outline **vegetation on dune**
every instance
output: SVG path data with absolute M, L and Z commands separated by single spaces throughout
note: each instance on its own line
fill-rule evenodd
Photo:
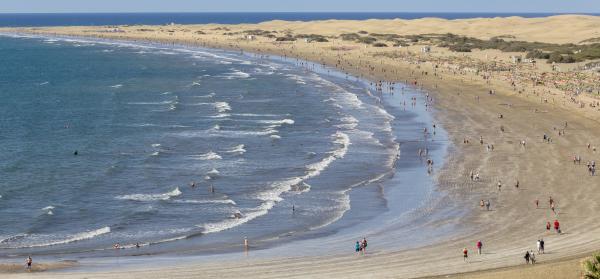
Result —
M 556 62 L 559 63 L 572 63 L 600 58 L 600 43 L 587 44 L 583 45 L 571 44 L 557 44 L 537 42 L 531 42 L 512 40 L 514 36 L 505 35 L 484 40 L 471 37 L 463 36 L 448 33 L 446 34 L 423 34 L 419 35 L 391 36 L 394 34 L 370 34 L 370 36 L 394 41 L 398 46 L 401 43 L 425 43 L 434 44 L 440 47 L 445 47 L 456 52 L 470 52 L 474 49 L 478 49 L 482 50 L 489 49 L 496 49 L 505 52 L 527 52 L 527 58 L 542 59 L 548 59 L 548 63 Z
M 315 34 L 299 34 L 295 36 L 295 38 L 300 39 L 306 39 L 310 42 L 326 42 L 330 41 L 324 36 Z
M 296 38 L 290 35 L 286 35 L 286 36 L 277 37 L 276 40 L 276 41 L 280 42 L 287 41 L 296 41 Z
M 376 38 L 367 36 L 365 37 L 361 37 L 356 41 L 358 42 L 366 44 L 372 44 L 376 42 L 377 40 Z
M 266 30 L 256 29 L 252 29 L 254 30 L 246 30 L 242 32 L 248 35 L 263 36 L 271 35 L 269 34 L 273 33 L 275 33 L 274 32 Z
M 339 36 L 342 40 L 347 41 L 357 41 L 357 40 L 362 37 L 358 34 L 354 33 L 344 33 Z
M 600 253 L 593 255 L 591 259 L 587 260 L 583 263 L 584 273 L 585 271 L 584 278 L 589 279 L 600 279 Z
M 594 37 L 596 38 L 591 38 L 584 40 L 583 40 L 579 43 L 600 43 L 600 37 Z

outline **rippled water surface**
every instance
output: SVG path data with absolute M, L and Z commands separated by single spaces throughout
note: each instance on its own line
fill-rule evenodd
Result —
M 391 124 L 393 118 L 361 84 L 348 82 L 343 77 L 325 76 L 307 71 L 291 62 L 259 59 L 253 56 L 222 51 L 82 40 L 12 37 L 0 37 L 0 239 L 0 254 L 99 251 L 110 249 L 117 242 L 123 247 L 141 246 L 206 249 L 238 244 L 244 236 L 265 240 L 324 230 L 337 221 L 350 209 L 349 189 L 377 180 L 392 169 L 398 150 Z M 374 198 L 370 203 L 372 212 L 383 210 L 382 202 Z

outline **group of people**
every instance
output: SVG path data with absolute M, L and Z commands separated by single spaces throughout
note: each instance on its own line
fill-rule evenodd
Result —
M 362 253 L 363 255 L 366 253 L 367 243 L 366 237 L 361 240 L 357 241 L 356 240 L 355 247 L 355 251 L 358 255 L 358 253 Z
M 589 161 L 587 164 L 589 174 L 592 176 L 595 176 L 595 165 L 596 167 L 595 161 Z
M 535 254 L 533 250 L 529 250 L 531 251 L 526 251 L 524 258 L 526 262 L 526 264 L 535 264 L 536 262 Z
M 491 207 L 490 201 L 489 199 L 485 201 L 482 199 L 480 202 L 480 206 L 483 210 L 484 206 L 488 212 L 490 209 L 490 205 Z

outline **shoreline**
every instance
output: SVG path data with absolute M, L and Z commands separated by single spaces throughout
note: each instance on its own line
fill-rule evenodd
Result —
M 597 250 L 600 246 L 593 236 L 599 229 L 585 213 L 594 212 L 597 208 L 592 197 L 580 194 L 590 190 L 590 179 L 582 180 L 580 171 L 571 171 L 559 177 L 553 171 L 565 169 L 572 149 L 581 150 L 586 140 L 597 138 L 593 128 L 597 123 L 569 110 L 525 100 L 503 87 L 493 86 L 497 93 L 487 96 L 487 85 L 469 84 L 447 74 L 438 76 L 413 74 L 414 68 L 381 64 L 378 69 L 395 69 L 395 80 L 408 80 L 417 79 L 436 97 L 436 106 L 444 117 L 437 118 L 447 130 L 454 144 L 461 152 L 454 151 L 447 168 L 440 175 L 445 181 L 438 187 L 449 190 L 455 201 L 473 204 L 472 213 L 459 222 L 464 225 L 474 225 L 485 224 L 478 236 L 487 236 L 484 240 L 497 253 L 485 255 L 486 261 L 465 266 L 458 258 L 463 245 L 471 247 L 475 236 L 466 236 L 435 247 L 377 255 L 366 259 L 332 259 L 322 262 L 317 259 L 305 259 L 304 263 L 319 262 L 314 271 L 342 275 L 326 262 L 342 264 L 347 260 L 351 263 L 363 265 L 383 276 L 392 274 L 379 269 L 383 264 L 375 263 L 378 259 L 396 272 L 397 276 L 410 277 L 441 275 L 430 271 L 436 265 L 421 262 L 419 267 L 412 265 L 420 261 L 445 262 L 448 274 L 489 269 L 517 265 L 522 249 L 516 247 L 531 247 L 536 236 L 542 234 L 553 242 L 555 253 L 540 256 L 539 261 L 559 260 Z M 557 236 L 545 234 L 537 230 L 533 233 L 517 225 L 540 223 L 531 211 L 532 198 L 538 196 L 542 202 L 547 194 L 560 197 L 561 219 L 568 224 L 565 230 L 578 232 Z M 556 144 L 547 145 L 535 139 L 544 131 L 552 131 L 552 125 L 558 125 L 565 121 L 578 128 L 568 131 L 567 137 L 558 139 Z M 494 187 L 498 177 L 508 177 L 508 181 L 518 175 L 524 186 L 522 190 L 514 191 L 509 187 L 502 193 L 497 193 Z M 477 211 L 475 203 L 483 196 L 491 197 L 502 215 Z M 483 135 L 485 139 L 501 139 L 500 143 L 496 143 L 498 151 L 486 152 L 475 144 L 478 135 Z M 471 168 L 480 168 L 486 172 L 482 183 L 469 183 L 464 180 Z M 509 128 L 509 136 L 498 133 L 498 113 L 504 113 L 508 119 L 501 120 Z M 523 117 L 530 118 L 538 112 L 531 112 L 535 106 L 554 113 L 530 119 L 529 123 L 518 122 Z M 240 47 L 252 51 L 264 47 L 264 53 L 278 52 L 272 46 L 256 44 Z M 264 268 L 270 272 L 294 264 L 284 259 Z M 312 57 L 310 50 L 302 52 L 293 49 L 290 45 L 283 49 L 284 56 L 290 53 Z M 391 80 L 384 70 L 378 75 L 363 69 L 364 76 Z M 325 64 L 335 65 L 335 54 L 321 52 Z M 515 144 L 524 134 L 530 144 L 525 151 Z M 347 72 L 362 72 L 349 66 L 357 58 L 344 58 Z M 245 267 L 252 277 L 262 277 L 260 268 Z M 574 182 L 578 183 L 583 189 L 563 189 Z M 467 135 L 472 143 L 464 146 L 461 142 Z M 451 169 L 461 161 L 465 164 L 459 169 Z M 227 45 L 227 39 L 214 44 Z M 482 119 L 493 124 L 482 125 Z M 215 274 L 219 274 L 217 270 L 209 270 Z M 346 266 L 349 273 L 353 267 Z M 510 165 L 505 164 L 513 157 Z M 541 166 L 532 165 L 534 161 Z M 501 104 L 518 104 L 509 106 Z
M 89 272 L 90 265 L 97 265 L 91 270 L 101 271 L 111 268 L 111 258 L 120 257 L 120 270 L 126 270 L 129 268 L 136 268 L 136 264 L 131 262 L 138 262 L 143 258 L 151 262 L 155 262 L 157 258 L 173 262 L 186 263 L 193 262 L 198 259 L 206 259 L 212 257 L 228 260 L 239 259 L 241 252 L 233 251 L 233 249 L 219 251 L 206 255 L 203 254 L 195 255 L 194 250 L 187 251 L 179 256 L 174 252 L 161 252 L 149 254 L 135 255 L 109 256 L 102 256 L 98 257 L 91 255 L 79 257 L 78 255 L 86 252 L 62 253 L 58 254 L 65 258 L 76 258 L 79 263 L 75 268 L 71 267 L 67 269 L 77 273 L 84 272 Z M 277 57 L 268 57 L 265 61 L 275 61 L 313 73 L 323 77 L 335 79 L 333 82 L 337 84 L 347 83 L 349 85 L 356 85 L 367 91 L 365 98 L 374 98 L 380 101 L 380 105 L 387 110 L 391 108 L 398 111 L 401 115 L 393 115 L 396 116 L 402 116 L 403 120 L 408 126 L 421 125 L 424 127 L 430 127 L 433 119 L 423 120 L 423 118 L 433 118 L 433 114 L 429 111 L 415 108 L 408 110 L 412 116 L 404 115 L 400 112 L 400 108 L 394 106 L 386 96 L 381 96 L 391 94 L 389 91 L 376 93 L 376 88 L 371 85 L 372 81 L 356 77 L 344 80 L 344 74 L 331 68 L 320 65 L 308 65 L 309 61 L 291 61 L 283 57 L 275 56 Z M 125 40 L 95 40 L 89 41 L 84 38 L 74 37 L 36 36 L 35 38 L 45 39 L 45 38 L 69 41 L 97 43 L 110 45 L 119 44 L 125 44 L 138 45 L 142 47 L 150 47 L 159 49 L 178 50 L 220 51 L 221 49 L 196 48 L 192 46 L 179 45 L 171 45 L 167 46 L 153 43 L 143 44 Z M 317 240 L 329 238 L 328 234 L 311 237 L 301 236 L 286 240 L 293 243 L 281 243 L 281 241 L 272 243 L 262 244 L 258 250 L 253 250 L 253 254 L 256 259 L 268 259 L 281 257 L 282 255 L 277 256 L 270 250 L 274 249 L 285 250 L 282 246 L 296 246 L 295 250 L 303 246 L 297 243 L 313 243 Z M 365 186 L 373 187 L 369 184 L 381 184 L 381 188 L 396 187 L 400 187 L 396 185 L 390 185 L 394 179 L 398 181 L 404 178 L 409 179 L 405 174 L 401 174 L 409 171 L 405 168 L 394 168 L 391 173 L 386 173 L 378 177 L 363 182 L 356 186 L 349 189 L 348 192 L 354 192 Z M 447 152 L 447 136 L 442 127 L 437 127 L 438 135 L 431 139 L 432 144 L 441 146 L 430 150 L 431 157 L 435 158 L 436 162 L 442 162 L 446 160 Z M 406 95 L 414 96 L 419 99 L 418 107 L 420 107 L 426 102 L 421 99 L 425 96 L 419 89 L 404 85 L 402 91 L 397 90 L 396 94 L 405 94 L 404 87 L 406 88 Z M 405 212 L 393 212 L 389 209 L 384 214 L 388 215 L 391 213 L 402 213 L 402 215 L 408 215 L 415 214 L 412 212 L 421 211 L 422 204 L 432 200 L 426 197 L 427 200 L 419 200 L 417 207 L 403 208 Z M 425 196 L 431 196 L 431 193 L 436 192 L 434 182 L 430 181 L 420 181 L 419 184 L 422 182 L 430 189 L 426 191 Z M 395 142 L 402 144 L 407 140 L 414 145 L 413 139 L 417 138 L 418 132 L 413 134 L 409 133 L 409 138 Z M 417 151 L 411 147 L 407 147 L 407 151 L 403 146 L 403 153 L 411 154 L 407 157 L 411 157 Z M 40 259 L 51 258 L 55 254 L 49 253 L 36 258 Z M 302 253 L 297 255 L 290 254 L 285 257 L 307 257 L 308 255 Z M 356 229 L 343 225 L 342 230 L 352 231 Z M 245 53 L 243 55 L 255 58 L 258 54 Z M 340 250 L 336 252 L 330 252 L 331 255 L 343 255 Z M 333 222 L 336 223 L 347 216 L 345 211 L 343 216 Z M 404 159 L 404 155 L 400 157 L 406 161 L 413 162 L 413 158 Z M 386 196 L 382 199 L 391 199 L 390 194 L 385 194 Z M 100 267 L 99 262 L 104 262 L 105 267 Z M 63 269 L 67 267 L 58 267 L 55 270 Z M 420 118 L 416 123 L 413 118 Z M 352 203 L 359 202 L 352 198 Z M 419 166 L 410 168 L 422 169 Z M 443 164 L 435 169 L 443 168 Z M 416 246 L 427 245 L 422 243 Z M 151 264 L 143 263 L 142 266 Z M 312 227 L 310 231 L 316 230 Z M 207 260 L 213 262 L 217 260 Z M 379 95 L 374 97 L 372 94 Z M 18 34 L 18 36 L 27 34 Z M 380 219 L 381 215 L 376 217 Z M 426 143 L 429 139 L 424 140 Z M 365 235 L 369 235 L 368 231 Z M 384 113 L 391 113 L 387 111 Z M 70 255 L 76 255 L 72 257 Z

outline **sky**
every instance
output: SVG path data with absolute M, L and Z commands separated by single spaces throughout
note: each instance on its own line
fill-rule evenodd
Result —
M 477 12 L 516 13 L 544 12 L 555 13 L 600 13 L 600 0 L 0 0 L 0 13 L 48 13 L 71 12 L 379 12 Z

